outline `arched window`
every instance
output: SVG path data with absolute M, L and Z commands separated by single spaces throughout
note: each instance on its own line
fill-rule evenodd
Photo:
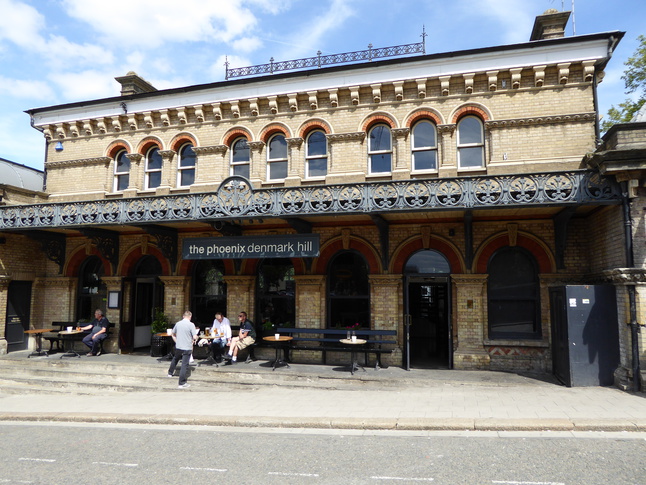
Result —
M 412 132 L 412 158 L 413 162 L 412 171 L 437 171 L 437 145 L 436 128 L 434 124 L 428 121 L 424 120 L 414 124 Z
M 368 265 L 360 254 L 353 251 L 343 251 L 334 256 L 329 265 L 328 272 L 328 327 L 344 328 L 351 327 L 357 324 L 362 328 L 370 328 L 370 293 L 368 275 Z
M 193 313 L 194 322 L 198 323 L 202 326 L 210 326 L 217 311 L 221 311 L 227 317 L 227 287 L 224 281 L 224 265 L 221 260 L 204 260 L 196 262 L 193 272 L 193 282 L 192 287 L 191 310 Z
M 525 249 L 518 247 L 504 247 L 494 253 L 488 264 L 488 315 L 489 337 L 493 339 L 498 338 L 529 339 L 541 338 L 540 308 L 539 293 L 538 268 L 535 258 Z
M 480 118 L 473 116 L 465 116 L 458 122 L 457 129 L 458 134 L 457 138 L 458 142 L 458 168 L 463 169 L 467 169 L 484 168 L 485 161 L 483 124 Z
M 268 143 L 267 160 L 267 180 L 281 180 L 286 178 L 288 170 L 287 153 L 287 143 L 284 134 L 276 134 L 270 138 Z
M 155 146 L 154 148 L 149 149 L 146 155 L 145 172 L 145 189 L 152 189 L 161 186 L 162 168 L 163 161 L 162 159 L 159 148 Z
M 325 133 L 319 130 L 315 130 L 308 135 L 306 141 L 306 178 L 323 177 L 327 175 L 328 166 L 327 147 L 327 141 Z
M 130 159 L 126 155 L 126 150 L 120 150 L 115 157 L 114 170 L 114 180 L 113 191 L 122 191 L 128 188 L 131 163 Z
M 257 289 L 256 330 L 261 333 L 274 334 L 274 327 L 295 326 L 295 292 L 294 267 L 289 259 L 266 259 L 261 262 L 258 270 Z
M 191 185 L 194 183 L 195 179 L 196 155 L 193 149 L 193 145 L 189 143 L 182 145 L 179 151 L 178 163 L 177 186 L 180 187 L 186 187 Z
M 103 263 L 99 257 L 95 256 L 89 256 L 82 264 L 80 268 L 79 275 L 77 309 L 77 319 L 87 319 L 92 320 L 95 309 L 102 309 L 105 313 L 105 300 L 107 296 L 107 291 L 106 286 L 102 280 L 104 273 L 104 268 Z
M 238 138 L 233 143 L 231 147 L 231 166 L 230 175 L 242 176 L 248 179 L 250 175 L 250 151 L 247 140 L 246 138 Z
M 440 252 L 433 250 L 421 250 L 411 256 L 406 263 L 404 270 L 404 274 L 412 274 L 447 273 L 451 272 L 450 266 L 446 257 Z
M 369 173 L 373 174 L 380 173 L 390 173 L 392 169 L 392 148 L 391 131 L 389 126 L 382 124 L 378 124 L 371 128 L 369 132 L 368 139 Z

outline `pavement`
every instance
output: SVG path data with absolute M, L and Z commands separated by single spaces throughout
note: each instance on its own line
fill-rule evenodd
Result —
M 565 387 L 548 375 L 523 375 L 509 372 L 413 369 L 409 371 L 393 366 L 383 369 L 366 368 L 351 374 L 347 366 L 293 364 L 273 370 L 267 360 L 217 367 L 193 366 L 189 381 L 191 388 L 179 390 L 177 377 L 167 378 L 168 363 L 144 354 L 108 354 L 97 357 L 61 359 L 56 355 L 27 359 L 27 351 L 0 356 L 0 421 L 48 421 L 102 423 L 138 423 L 291 428 L 369 429 L 375 430 L 597 431 L 646 432 L 646 394 L 622 391 L 613 387 Z M 72 377 L 62 378 L 46 372 L 60 372 Z M 42 386 L 33 385 L 40 378 Z

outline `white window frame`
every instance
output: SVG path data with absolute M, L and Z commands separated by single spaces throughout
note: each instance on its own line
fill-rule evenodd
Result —
M 320 129 L 316 129 L 311 131 L 307 136 L 305 142 L 305 152 L 306 150 L 305 159 L 306 157 L 305 177 L 308 179 L 323 179 L 327 174 L 329 165 L 328 148 L 327 137 L 325 131 Z M 325 153 L 321 155 L 309 155 L 309 142 L 311 136 L 318 133 L 322 134 L 325 140 Z M 325 167 L 325 175 L 318 175 L 312 176 L 309 172 L 310 162 L 321 160 L 321 159 L 325 159 L 326 162 Z
M 427 119 L 420 119 L 412 126 L 411 133 L 411 154 L 412 172 L 417 173 L 437 173 L 439 168 L 438 147 L 438 139 L 437 126 L 431 121 Z M 429 146 L 415 146 L 415 129 L 423 123 L 430 124 L 435 133 L 435 145 Z M 415 153 L 434 152 L 435 154 L 435 168 L 429 168 L 417 169 L 415 163 Z
M 288 168 L 288 160 L 289 148 L 287 147 L 286 136 L 282 133 L 276 133 L 267 140 L 267 149 L 266 153 L 267 161 L 266 181 L 279 182 L 284 181 L 287 176 L 287 173 L 285 175 L 285 177 L 271 178 L 271 168 L 272 164 L 284 163 L 287 172 Z M 272 141 L 278 137 L 282 137 L 285 141 L 285 157 L 275 158 L 271 158 L 272 153 L 271 146 Z
M 457 147 L 458 170 L 469 171 L 478 170 L 482 170 L 486 168 L 485 155 L 485 144 L 484 123 L 480 117 L 473 115 L 467 115 L 460 119 L 457 124 L 457 135 L 456 139 Z M 478 122 L 480 129 L 481 141 L 476 143 L 461 143 L 460 129 L 462 124 L 471 118 Z M 474 148 L 479 148 L 481 152 L 481 163 L 477 166 L 463 166 L 461 159 L 461 153 L 467 149 L 472 149 Z
M 391 127 L 387 124 L 383 123 L 379 123 L 372 126 L 368 132 L 368 173 L 371 175 L 388 175 L 392 173 L 393 163 L 393 146 L 392 131 Z M 389 149 L 385 150 L 373 150 L 372 148 L 370 135 L 372 131 L 381 127 L 387 128 L 390 138 Z M 389 170 L 385 171 L 379 171 L 377 172 L 373 171 L 373 165 L 372 160 L 373 156 L 385 155 L 386 154 L 390 154 L 390 166 Z
M 127 171 L 118 171 L 118 161 L 121 156 L 126 156 L 128 152 L 124 149 L 118 151 L 114 158 L 114 168 L 113 175 L 114 173 L 113 184 L 113 192 L 120 192 L 126 189 L 119 189 L 119 181 L 123 179 L 123 178 L 127 178 L 128 182 L 126 188 L 129 186 L 130 171 L 131 165 L 129 162 Z
M 180 147 L 178 151 L 177 170 L 177 187 L 188 187 L 193 184 L 185 185 L 182 184 L 182 175 L 186 172 L 193 171 L 193 180 L 195 181 L 197 158 L 197 156 L 193 150 L 194 155 L 193 159 L 194 161 L 193 165 L 182 166 L 183 157 L 183 153 L 189 146 L 191 149 L 195 146 L 189 142 L 184 144 Z
M 158 153 L 161 149 L 155 145 L 150 148 L 146 153 L 145 162 L 145 190 L 151 190 L 155 189 L 160 186 L 162 182 L 162 178 L 161 174 L 163 167 L 163 159 L 160 153 L 159 156 L 162 162 L 160 168 L 150 168 L 149 165 L 151 157 L 151 153 L 157 148 Z M 150 181 L 151 175 L 156 173 L 160 173 L 160 183 L 154 187 L 150 185 Z
M 247 166 L 249 177 L 251 173 L 251 150 L 248 145 L 249 141 L 246 137 L 242 136 L 237 138 L 232 141 L 230 148 L 230 176 L 238 175 L 235 173 L 236 167 Z M 247 142 L 248 156 L 247 160 L 240 161 L 234 162 L 234 148 L 236 144 L 241 141 Z

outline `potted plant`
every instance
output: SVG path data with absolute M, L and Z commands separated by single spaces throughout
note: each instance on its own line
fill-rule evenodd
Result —
M 169 327 L 169 320 L 161 308 L 154 308 L 154 317 L 151 326 L 152 337 L 151 338 L 151 356 L 158 357 L 165 355 L 167 351 L 165 338 L 161 336 L 157 336 L 156 334 L 165 333 Z

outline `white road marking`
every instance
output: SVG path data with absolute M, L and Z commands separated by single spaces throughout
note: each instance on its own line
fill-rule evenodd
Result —
M 392 480 L 413 481 L 434 481 L 434 478 L 417 478 L 401 477 L 379 476 L 373 476 L 372 479 L 379 480 Z
M 268 472 L 269 475 L 290 476 L 311 477 L 319 477 L 319 475 L 317 474 L 297 473 L 277 472 Z
M 184 470 L 201 471 L 206 471 L 221 472 L 225 472 L 228 470 L 226 469 L 207 468 L 191 467 L 180 467 L 180 470 Z
M 49 459 L 31 458 L 22 457 L 18 459 L 20 460 L 18 461 L 27 461 L 44 462 L 51 463 L 57 461 L 54 459 Z
M 130 467 L 137 467 L 138 465 L 139 464 L 133 463 L 134 464 L 126 463 L 119 463 L 101 462 L 92 462 L 92 464 L 101 465 L 113 466 Z
M 543 482 L 521 481 L 495 481 L 495 480 L 491 482 L 496 484 L 513 485 L 566 485 L 562 482 Z

